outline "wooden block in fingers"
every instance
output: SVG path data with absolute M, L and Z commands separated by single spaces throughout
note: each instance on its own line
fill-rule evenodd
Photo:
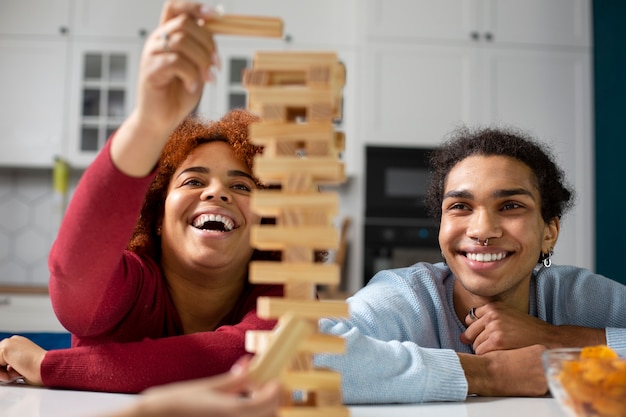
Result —
M 283 35 L 283 23 L 282 19 L 273 17 L 227 14 L 208 21 L 204 25 L 205 28 L 218 35 L 235 35 L 244 36 L 281 38 Z
M 299 344 L 306 338 L 316 331 L 316 324 L 301 317 L 288 313 L 281 318 L 266 350 L 254 357 L 251 362 L 250 367 L 251 376 L 253 380 L 260 384 L 264 383 L 279 376 L 285 366 L 293 357 L 297 352 Z

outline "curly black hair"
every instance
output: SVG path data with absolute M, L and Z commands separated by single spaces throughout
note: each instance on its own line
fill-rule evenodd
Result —
M 493 155 L 511 157 L 527 165 L 534 174 L 537 188 L 541 198 L 541 212 L 543 220 L 547 223 L 554 218 L 559 218 L 574 205 L 574 191 L 566 182 L 563 171 L 558 167 L 551 151 L 547 146 L 537 141 L 524 132 L 510 127 L 504 128 L 480 128 L 473 130 L 466 127 L 461 127 L 454 131 L 449 138 L 431 153 L 429 160 L 431 168 L 431 180 L 425 196 L 425 202 L 429 211 L 437 220 L 441 220 L 444 189 L 448 174 L 454 166 L 466 158 L 475 155 L 489 156 Z

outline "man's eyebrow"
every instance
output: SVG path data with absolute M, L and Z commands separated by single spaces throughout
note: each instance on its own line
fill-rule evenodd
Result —
M 526 195 L 535 200 L 534 195 L 528 190 L 524 188 L 516 188 L 512 189 L 505 189 L 497 190 L 492 193 L 492 198 L 503 198 L 521 195 Z M 464 190 L 452 190 L 444 194 L 443 199 L 450 198 L 474 199 L 474 195 L 470 191 Z
M 529 196 L 532 200 L 536 200 L 535 199 L 534 195 L 528 190 L 524 188 L 517 188 L 513 189 L 507 189 L 497 190 L 492 194 L 494 198 L 503 198 L 521 195 Z
M 474 198 L 472 193 L 466 190 L 452 190 L 444 194 L 443 199 L 450 198 L 455 198 L 472 199 Z

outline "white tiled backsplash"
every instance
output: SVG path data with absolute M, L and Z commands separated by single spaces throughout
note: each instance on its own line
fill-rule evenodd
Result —
M 47 285 L 49 276 L 47 262 L 49 250 L 58 230 L 63 210 L 63 198 L 53 190 L 51 169 L 0 168 L 0 285 Z M 70 183 L 75 183 L 81 174 L 73 172 Z

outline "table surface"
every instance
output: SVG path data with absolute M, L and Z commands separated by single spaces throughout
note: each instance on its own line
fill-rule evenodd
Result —
M 55 390 L 28 386 L 23 384 L 0 384 L 0 416 L 5 417 L 97 417 L 127 406 L 137 399 L 136 395 L 64 390 Z M 434 403 L 403 405 L 383 405 L 349 406 L 351 417 L 413 417 L 417 416 L 440 417 L 489 417 L 493 416 L 504 417 L 568 417 L 551 397 L 533 398 L 500 398 L 470 397 L 464 402 Z

